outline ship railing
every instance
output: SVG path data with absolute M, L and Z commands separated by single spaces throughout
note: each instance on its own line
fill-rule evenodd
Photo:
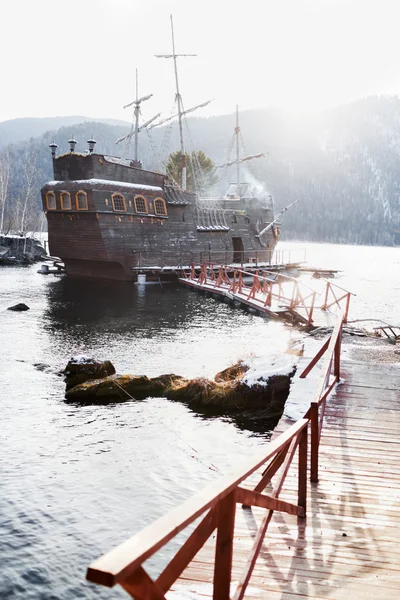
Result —
M 249 267 L 254 268 L 261 266 L 281 267 L 293 265 L 299 265 L 305 261 L 306 253 L 305 249 L 287 249 L 279 250 L 275 249 L 256 252 L 250 256 L 248 252 L 240 251 L 236 252 L 230 251 L 215 252 L 210 250 L 201 252 L 180 250 L 163 250 L 158 252 L 150 251 L 139 251 L 134 253 L 135 270 L 148 269 L 154 268 L 161 269 L 173 268 L 177 270 L 188 267 L 193 264 L 199 266 L 205 263 L 213 264 L 218 266 L 223 265 L 228 265 L 235 266 L 239 268 Z
M 213 561 L 212 597 L 220 600 L 243 600 L 257 560 L 263 550 L 264 539 L 274 512 L 288 513 L 302 519 L 306 518 L 307 504 L 307 477 L 309 472 L 311 481 L 318 482 L 318 458 L 326 401 L 340 377 L 340 354 L 342 329 L 344 320 L 341 314 L 329 339 L 299 376 L 304 379 L 323 357 L 318 387 L 303 418 L 299 420 L 268 444 L 267 448 L 249 460 L 239 469 L 232 474 L 222 477 L 114 549 L 92 563 L 87 570 L 87 580 L 112 588 L 119 583 L 132 598 L 153 598 L 159 600 L 166 600 L 168 591 L 173 587 L 186 568 L 214 533 L 215 539 Z M 242 504 L 242 510 L 251 510 L 251 506 L 266 509 L 247 555 L 234 562 L 233 550 L 235 537 L 235 523 L 237 504 Z M 168 563 L 156 577 L 150 576 L 145 567 L 145 562 L 159 552 L 165 557 L 167 543 L 196 522 L 201 519 Z M 279 499 L 287 474 L 297 454 L 297 483 L 291 501 Z M 244 564 L 235 590 L 231 590 L 233 577 L 237 582 L 237 575 L 232 572 Z M 311 429 L 311 452 L 309 457 L 307 440 L 309 425 Z

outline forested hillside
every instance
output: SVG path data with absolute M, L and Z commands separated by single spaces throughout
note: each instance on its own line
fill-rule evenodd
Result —
M 46 132 L 50 130 L 54 131 L 60 128 L 77 124 L 87 121 L 97 121 L 83 116 L 67 116 L 65 117 L 33 118 L 21 118 L 0 122 L 0 150 L 6 146 L 36 137 L 40 137 Z M 113 119 L 104 119 L 100 121 L 112 125 L 124 125 L 124 123 Z
M 392 244 L 395 240 L 395 230 L 400 230 L 400 99 L 396 97 L 373 97 L 307 117 L 296 116 L 277 109 L 244 111 L 241 117 L 241 128 L 247 153 L 268 152 L 267 158 L 253 160 L 251 173 L 243 171 L 242 181 L 249 178 L 257 181 L 275 196 L 277 210 L 299 198 L 298 203 L 285 214 L 282 232 L 285 239 L 373 244 Z M 58 152 L 67 152 L 69 136 L 73 135 L 78 141 L 77 151 L 83 151 L 87 148 L 86 140 L 93 135 L 97 141 L 96 151 L 120 156 L 124 148 L 115 145 L 115 140 L 127 131 L 127 127 L 96 122 L 84 122 L 48 132 L 41 136 L 3 148 L 0 158 L 0 171 L 8 154 L 11 166 L 8 194 L 8 215 L 22 211 L 28 193 L 31 218 L 40 211 L 39 192 L 42 183 L 52 178 L 51 157 L 48 145 L 54 140 L 59 146 Z M 233 134 L 234 114 L 203 119 L 193 118 L 189 120 L 188 150 L 202 150 L 218 164 L 225 162 L 229 145 Z M 159 169 L 169 153 L 178 149 L 177 127 L 153 130 L 151 143 L 145 131 L 140 136 L 140 155 L 146 168 Z M 234 171 L 222 176 L 221 189 L 228 179 L 235 180 Z

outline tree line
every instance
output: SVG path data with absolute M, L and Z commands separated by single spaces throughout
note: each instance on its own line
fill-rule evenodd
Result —
M 240 117 L 245 146 L 243 153 L 265 152 L 267 156 L 241 167 L 241 180 L 254 182 L 255 187 L 271 193 L 275 199 L 276 211 L 296 200 L 297 204 L 285 214 L 282 232 L 284 239 L 366 244 L 393 244 L 396 239 L 396 230 L 400 230 L 400 99 L 396 97 L 373 97 L 300 119 L 278 109 L 245 111 Z M 77 151 L 85 151 L 86 140 L 93 136 L 97 141 L 96 151 L 116 156 L 125 153 L 114 141 L 126 133 L 124 126 L 90 122 L 64 127 L 54 132 L 46 132 L 41 136 L 3 148 L 0 154 L 0 231 L 27 232 L 41 227 L 41 204 L 39 191 L 42 185 L 53 178 L 51 156 L 48 146 L 53 140 L 60 146 L 59 153 L 68 151 L 68 139 L 73 135 L 78 141 Z M 192 117 L 189 121 L 192 142 L 187 147 L 189 158 L 194 150 L 205 152 L 204 162 L 210 157 L 216 165 L 227 162 L 228 150 L 232 137 L 235 119 L 233 114 L 204 119 Z M 154 130 L 151 137 L 141 132 L 139 152 L 145 168 L 158 170 L 166 168 L 170 152 L 176 152 L 169 173 L 178 179 L 174 164 L 179 163 L 179 142 L 177 126 L 168 128 Z M 220 193 L 224 193 L 229 181 L 236 181 L 236 170 L 232 167 L 218 172 L 220 179 Z

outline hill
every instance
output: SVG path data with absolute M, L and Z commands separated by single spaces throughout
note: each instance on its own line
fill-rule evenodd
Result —
M 241 128 L 246 144 L 246 153 L 267 152 L 268 158 L 253 161 L 251 171 L 242 168 L 243 180 L 251 178 L 273 194 L 278 209 L 298 199 L 299 203 L 285 214 L 283 233 L 285 239 L 371 244 L 392 244 L 397 240 L 395 230 L 400 228 L 400 99 L 396 97 L 372 97 L 313 115 L 294 115 L 279 109 L 252 110 L 241 113 Z M 24 170 L 28 154 L 35 156 L 35 188 L 37 192 L 45 181 L 52 178 L 51 160 L 48 145 L 54 139 L 59 146 L 59 153 L 68 150 L 67 141 L 72 134 L 78 141 L 78 150 L 84 151 L 89 136 L 93 135 L 97 141 L 96 151 L 119 156 L 124 149 L 115 145 L 115 140 L 127 131 L 127 125 L 87 122 L 70 125 L 44 134 L 28 143 L 18 143 L 10 147 L 13 174 L 10 194 L 15 204 L 24 194 Z M 190 131 L 188 149 L 201 149 L 218 164 L 226 161 L 228 147 L 233 134 L 234 114 L 207 118 L 192 118 L 188 120 Z M 171 128 L 155 129 L 150 141 L 145 132 L 141 135 L 139 150 L 145 168 L 158 169 L 171 151 L 178 149 L 178 132 L 176 125 Z M 235 180 L 235 172 L 222 173 L 222 189 L 229 179 Z M 35 211 L 39 210 L 40 204 L 37 196 Z
M 64 117 L 34 118 L 21 118 L 0 122 L 0 150 L 6 146 L 12 144 L 42 136 L 46 131 L 56 131 L 62 127 L 66 127 L 80 123 L 85 122 L 99 121 L 111 125 L 128 125 L 124 122 L 111 119 L 97 119 L 81 116 L 66 116 Z

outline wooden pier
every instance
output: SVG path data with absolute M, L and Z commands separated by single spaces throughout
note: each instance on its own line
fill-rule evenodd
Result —
M 393 599 L 398 597 L 400 588 L 400 442 L 398 434 L 400 423 L 400 367 L 392 365 L 371 365 L 364 363 L 340 363 L 342 315 L 330 338 L 312 360 L 300 359 L 295 382 L 287 403 L 287 413 L 296 410 L 305 415 L 294 423 L 283 416 L 270 444 L 234 473 L 222 478 L 90 565 L 87 574 L 88 580 L 111 587 L 119 584 L 135 599 L 211 598 L 218 600 L 238 600 L 242 598 L 292 600 L 310 598 L 316 600 Z M 143 563 L 192 523 L 190 534 L 170 562 L 154 580 L 148 574 Z
M 205 292 L 231 302 L 252 309 L 258 313 L 274 319 L 281 319 L 291 323 L 301 324 L 309 326 L 333 326 L 337 316 L 328 310 L 335 306 L 340 312 L 344 309 L 344 323 L 347 319 L 352 293 L 328 281 L 322 294 L 307 286 L 298 279 L 291 276 L 262 269 L 251 271 L 237 267 L 233 269 L 221 266 L 216 273 L 213 266 L 204 263 L 199 270 L 194 267 L 179 280 L 182 284 L 200 292 Z

